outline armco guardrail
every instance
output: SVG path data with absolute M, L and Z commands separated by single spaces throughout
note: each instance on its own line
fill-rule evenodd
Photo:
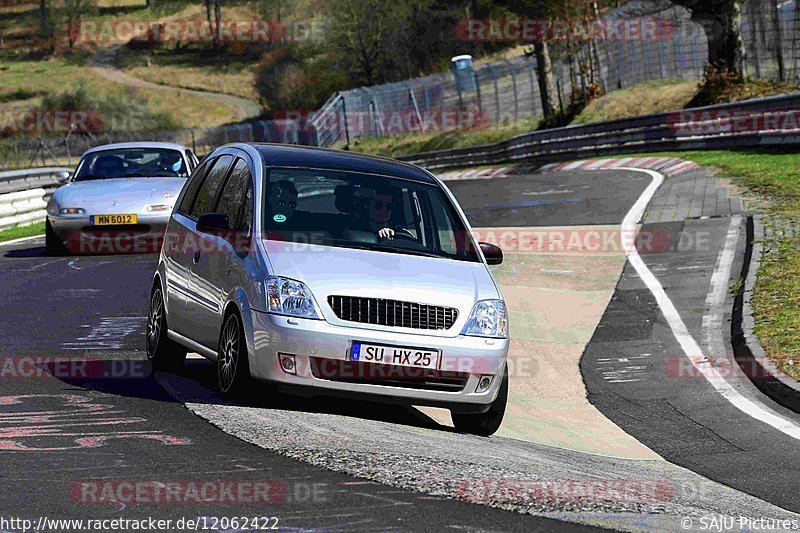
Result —
M 0 230 L 36 223 L 44 220 L 46 215 L 45 208 L 49 197 L 53 190 L 61 184 L 56 174 L 63 171 L 70 171 L 71 169 L 59 167 L 32 169 L 0 172 Z
M 49 193 L 61 184 L 58 178 L 58 173 L 66 171 L 70 172 L 74 169 L 63 167 L 47 167 L 22 170 L 16 170 L 0 172 L 0 194 L 27 190 L 42 187 Z
M 0 194 L 0 230 L 31 224 L 44 220 L 46 215 L 45 207 L 47 205 L 44 199 L 46 192 L 42 187 L 30 190 L 15 192 L 4 194 Z
M 800 93 L 683 110 L 533 132 L 488 145 L 407 155 L 397 158 L 435 170 L 491 164 L 552 161 L 613 154 L 635 153 L 671 150 L 700 150 L 757 147 L 800 144 Z

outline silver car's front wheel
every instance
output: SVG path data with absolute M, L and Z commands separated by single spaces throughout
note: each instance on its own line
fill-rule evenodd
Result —
M 238 395 L 245 392 L 250 380 L 249 367 L 247 357 L 247 348 L 245 343 L 241 321 L 236 313 L 230 313 L 223 326 L 218 349 L 217 370 L 218 384 L 221 392 L 227 395 Z

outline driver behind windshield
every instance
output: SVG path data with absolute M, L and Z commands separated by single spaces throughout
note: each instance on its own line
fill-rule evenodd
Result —
M 158 160 L 158 169 L 165 172 L 171 172 L 177 175 L 181 172 L 183 164 L 182 157 L 180 153 L 173 151 L 168 151 L 160 153 Z
M 375 191 L 375 196 L 367 200 L 365 210 L 357 217 L 356 222 L 351 229 L 374 232 L 380 239 L 393 239 L 395 235 L 396 231 L 407 231 L 398 225 L 393 226 L 390 222 L 394 208 L 394 196 L 389 189 L 380 189 Z

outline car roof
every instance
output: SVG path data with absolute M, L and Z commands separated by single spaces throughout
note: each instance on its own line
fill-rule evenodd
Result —
M 84 155 L 99 151 L 102 151 L 114 149 L 143 149 L 154 148 L 171 149 L 180 151 L 184 151 L 188 149 L 186 146 L 175 143 L 163 142 L 127 142 L 123 143 L 116 143 L 97 146 L 90 149 L 85 152 Z
M 253 147 L 260 153 L 264 165 L 268 167 L 304 167 L 368 173 L 391 176 L 427 183 L 437 183 L 435 178 L 418 166 L 393 159 L 346 151 L 306 146 L 283 144 L 257 143 L 244 143 Z

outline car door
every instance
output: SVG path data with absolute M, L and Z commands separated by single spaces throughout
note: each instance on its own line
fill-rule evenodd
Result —
M 205 327 L 197 332 L 198 342 L 213 349 L 217 348 L 222 319 L 222 311 L 229 293 L 242 277 L 243 261 L 249 250 L 249 234 L 252 224 L 252 213 L 253 205 L 251 172 L 247 161 L 240 156 L 234 162 L 226 181 L 221 190 L 212 212 L 224 214 L 228 217 L 230 231 L 222 235 L 203 235 L 205 247 L 198 259 L 192 267 L 191 283 L 195 292 L 203 298 L 192 311 L 194 319 L 205 325 L 214 323 L 214 327 Z M 200 305 L 207 300 L 212 305 Z M 243 214 L 246 205 L 249 214 Z
M 188 217 L 197 196 L 198 191 L 214 162 L 214 159 L 203 162 L 189 178 L 174 210 L 165 233 L 163 245 L 167 309 L 168 313 L 167 319 L 170 329 L 186 336 L 189 329 L 186 312 L 193 247 L 189 241 L 191 233 L 190 227 L 192 220 Z
M 201 339 L 208 337 L 204 333 L 206 329 L 215 327 L 213 321 L 209 322 L 209 316 L 218 312 L 217 304 L 208 293 L 199 291 L 198 286 L 194 283 L 192 270 L 201 257 L 211 249 L 212 243 L 208 241 L 209 236 L 197 231 L 197 220 L 204 214 L 212 212 L 222 186 L 227 176 L 234 158 L 231 154 L 223 154 L 216 159 L 198 189 L 195 199 L 187 216 L 181 218 L 180 222 L 186 229 L 186 238 L 180 244 L 181 250 L 188 267 L 188 279 L 186 297 L 186 304 L 184 316 L 186 321 L 184 335 L 195 341 L 205 345 Z

